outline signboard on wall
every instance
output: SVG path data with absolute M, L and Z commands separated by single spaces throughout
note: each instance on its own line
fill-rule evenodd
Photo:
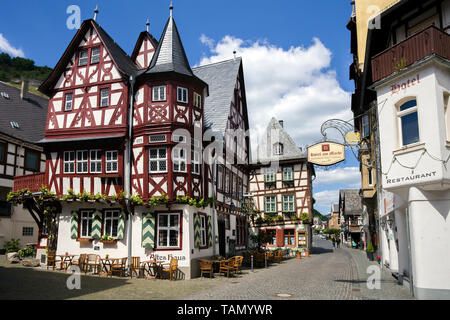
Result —
M 309 147 L 308 148 L 308 162 L 321 166 L 328 166 L 336 164 L 345 160 L 345 146 L 341 144 L 332 142 L 322 142 Z

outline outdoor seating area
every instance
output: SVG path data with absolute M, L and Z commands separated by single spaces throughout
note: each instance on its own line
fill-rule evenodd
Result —
M 281 263 L 288 255 L 285 251 L 281 249 L 271 250 L 266 250 L 261 249 L 257 250 L 251 250 L 243 253 L 243 264 L 248 267 L 263 268 L 270 265 L 274 263 Z
M 128 272 L 128 258 L 111 258 L 107 256 L 103 258 L 97 254 L 88 254 L 72 255 L 67 253 L 58 255 L 53 251 L 49 251 L 47 261 L 47 269 L 51 268 L 58 271 L 66 271 L 72 266 L 76 266 L 85 274 L 94 274 L 100 276 L 104 275 L 108 277 L 116 276 L 121 277 L 129 276 L 131 278 L 135 277 L 149 279 L 162 279 L 166 278 L 172 280 L 177 280 L 179 271 L 178 268 L 178 260 L 172 257 L 169 263 L 164 264 L 165 261 L 159 260 L 151 260 L 141 261 L 140 257 L 131 257 L 129 275 Z
M 228 259 L 221 257 L 213 257 L 209 259 L 204 258 L 199 260 L 200 268 L 200 275 L 202 278 L 204 273 L 208 274 L 211 279 L 214 275 L 214 273 L 218 273 L 220 275 L 226 275 L 228 279 L 231 275 L 241 273 L 242 266 L 244 257 L 242 256 L 234 256 Z

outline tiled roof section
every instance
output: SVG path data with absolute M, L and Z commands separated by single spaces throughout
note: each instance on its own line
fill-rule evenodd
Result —
M 241 58 L 234 59 L 197 67 L 192 69 L 195 76 L 196 76 L 208 84 L 209 88 L 209 96 L 205 98 L 204 120 L 206 128 L 224 135 L 226 128 L 231 105 L 234 95 L 234 91 L 242 60 Z
M 177 28 L 173 17 L 169 17 L 156 50 L 149 67 L 146 73 L 153 74 L 151 73 L 174 72 L 190 76 L 194 75 L 191 69 Z
M 22 100 L 20 96 L 20 89 L 2 82 L 0 82 L 0 92 L 4 92 L 9 95 L 9 99 L 6 99 L 0 96 L 0 132 L 10 136 L 27 142 L 34 143 L 43 138 L 45 134 L 46 120 L 49 100 L 39 96 L 28 92 L 26 98 Z M 12 121 L 17 122 L 20 128 L 14 128 L 10 125 Z
M 277 119 L 273 117 L 269 123 L 263 136 L 259 137 L 259 142 L 257 150 L 257 157 L 256 161 L 262 162 L 273 161 L 291 160 L 298 159 L 304 159 L 307 157 L 306 153 L 299 148 L 290 136 L 283 127 L 282 127 Z M 282 155 L 274 155 L 274 145 L 278 143 L 282 144 Z

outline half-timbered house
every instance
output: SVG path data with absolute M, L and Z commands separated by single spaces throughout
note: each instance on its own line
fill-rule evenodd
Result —
M 0 82 L 0 248 L 3 248 L 4 242 L 14 239 L 19 239 L 21 248 L 30 243 L 36 244 L 39 230 L 38 225 L 29 212 L 20 205 L 15 206 L 7 202 L 7 194 L 13 190 L 15 178 L 17 183 L 21 184 L 21 176 L 28 175 L 27 185 L 23 184 L 20 188 L 28 187 L 29 182 L 40 186 L 44 183 L 45 155 L 42 148 L 35 143 L 44 136 L 45 118 L 47 114 L 48 99 L 28 92 L 28 82 L 23 81 L 21 90 L 6 83 Z
M 315 174 L 313 165 L 308 162 L 306 153 L 296 145 L 284 128 L 283 122 L 272 118 L 265 132 L 261 137 L 257 150 L 257 158 L 251 163 L 252 173 L 249 183 L 250 191 L 258 215 L 254 219 L 252 225 L 252 232 L 258 234 L 264 231 L 265 235 L 263 245 L 270 249 L 279 248 L 289 249 L 300 248 L 307 250 L 311 249 L 312 241 L 311 225 L 312 221 L 312 178 Z
M 50 76 L 39 89 L 50 96 L 45 138 L 41 141 L 47 154 L 46 173 L 46 184 L 62 201 L 58 232 L 57 253 L 94 253 L 115 257 L 140 256 L 142 261 L 152 258 L 168 261 L 173 257 L 178 258 L 180 270 L 186 279 L 199 274 L 197 259 L 201 257 L 232 254 L 236 248 L 244 248 L 243 217 L 240 212 L 240 201 L 247 185 L 249 160 L 248 139 L 238 139 L 226 129 L 248 130 L 248 123 L 242 62 L 240 58 L 195 68 L 190 67 L 172 11 L 158 42 L 148 31 L 140 33 L 131 57 L 123 51 L 95 20 L 85 20 Z M 227 149 L 238 150 L 240 160 L 225 162 Z M 228 181 L 226 194 L 215 183 L 222 172 L 221 181 Z M 210 154 L 214 161 L 204 161 L 204 154 Z

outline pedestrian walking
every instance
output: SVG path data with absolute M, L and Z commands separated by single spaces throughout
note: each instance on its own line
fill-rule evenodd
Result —
M 341 243 L 340 237 L 339 239 L 338 237 L 336 243 L 338 249 L 340 246 L 340 241 Z
M 333 250 L 335 247 L 336 242 L 335 238 L 332 238 L 332 242 Z

